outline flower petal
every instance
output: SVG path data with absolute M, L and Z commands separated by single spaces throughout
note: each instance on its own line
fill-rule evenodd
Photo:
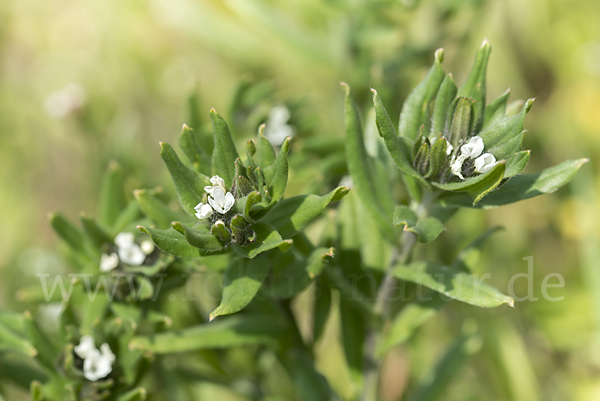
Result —
M 469 142 L 461 147 L 461 154 L 467 158 L 475 158 L 481 155 L 484 148 L 484 144 L 482 138 L 478 136 L 473 136 L 469 141 Z
M 225 196 L 224 205 L 223 209 L 225 213 L 229 211 L 232 208 L 235 203 L 235 199 L 233 195 L 229 192 L 227 192 L 227 193 Z
M 496 159 L 493 154 L 489 153 L 485 153 L 476 159 L 474 163 L 475 167 L 475 172 L 480 173 L 485 173 L 491 170 L 497 163 Z

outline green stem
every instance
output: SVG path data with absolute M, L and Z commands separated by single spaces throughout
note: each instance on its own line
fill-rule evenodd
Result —
M 386 323 L 388 316 L 389 301 L 392 292 L 395 288 L 396 280 L 392 274 L 392 271 L 395 266 L 405 264 L 409 259 L 413 249 L 417 242 L 416 236 L 413 232 L 404 231 L 402 238 L 402 248 L 400 252 L 396 251 L 385 273 L 383 281 L 378 290 L 374 306 L 374 312 L 383 317 L 382 321 Z M 380 361 L 377 361 L 376 352 L 376 347 L 381 333 L 376 329 L 371 329 L 366 339 L 364 364 L 363 373 L 364 383 L 361 401 L 377 401 Z

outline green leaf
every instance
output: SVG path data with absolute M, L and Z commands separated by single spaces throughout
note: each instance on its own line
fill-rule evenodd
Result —
M 434 186 L 447 191 L 467 192 L 473 198 L 472 203 L 476 204 L 485 196 L 498 186 L 502 181 L 506 167 L 506 162 L 498 162 L 493 169 L 487 172 L 465 180 L 460 182 L 448 183 L 433 183 Z
M 397 135 L 390 118 L 377 92 L 372 88 L 374 108 L 376 113 L 376 123 L 379 133 L 383 138 L 386 146 L 392 158 L 401 171 L 407 175 L 415 178 L 428 188 L 429 185 L 414 168 L 412 161 L 411 148 L 413 144 L 407 139 Z
M 451 74 L 448 74 L 443 80 L 436 97 L 434 104 L 432 119 L 432 124 L 430 136 L 431 138 L 435 138 L 444 133 L 449 107 L 456 97 L 457 91 L 457 87 Z
M 184 235 L 188 243 L 192 246 L 198 248 L 202 251 L 202 255 L 208 252 L 214 252 L 223 249 L 224 245 L 217 235 L 213 235 L 206 227 L 199 226 L 191 228 L 180 222 L 173 222 L 172 226 L 175 230 Z
M 125 208 L 125 196 L 123 186 L 123 174 L 120 165 L 115 161 L 111 161 L 103 177 L 101 185 L 99 206 L 98 207 L 98 215 L 100 223 L 108 227 L 113 226 L 122 210 Z
M 155 196 L 152 192 L 145 189 L 135 190 L 134 195 L 139 206 L 143 213 L 155 224 L 157 228 L 166 229 L 170 227 L 173 221 L 181 221 L 187 224 L 193 224 L 195 219 L 183 213 L 175 211 L 170 208 Z
M 206 151 L 201 147 L 201 138 L 196 134 L 195 130 L 184 124 L 179 139 L 179 145 L 188 158 L 195 170 L 205 175 L 210 175 L 212 170 L 212 163 L 210 158 Z
M 276 342 L 279 335 L 286 330 L 282 320 L 278 319 L 271 315 L 241 314 L 209 323 L 191 327 L 181 330 L 166 331 L 149 337 L 134 337 L 130 343 L 130 348 L 146 350 L 159 354 L 181 353 L 205 349 L 214 349 L 264 344 L 271 344 Z
M 275 151 L 273 147 L 269 141 L 264 135 L 265 124 L 262 124 L 259 128 L 258 136 L 257 141 L 257 152 L 255 156 L 255 160 L 258 166 L 265 167 L 270 165 L 275 162 L 276 156 Z
M 277 230 L 270 225 L 264 222 L 258 222 L 251 225 L 250 229 L 254 231 L 257 237 L 254 243 L 246 246 L 241 246 L 234 244 L 232 246 L 237 253 L 247 258 L 251 259 L 257 256 L 261 253 L 272 249 L 279 248 L 281 252 L 286 252 L 292 246 L 293 240 L 283 240 L 283 239 Z
M 84 230 L 84 231 L 92 246 L 97 250 L 101 248 L 103 244 L 113 244 L 113 238 L 92 218 L 82 213 L 80 217 Z
M 58 235 L 74 250 L 82 255 L 87 255 L 84 239 L 84 236 L 81 230 L 76 227 L 63 215 L 61 213 L 55 212 L 48 215 L 49 220 L 51 225 Z
M 429 104 L 434 98 L 445 76 L 441 63 L 443 60 L 443 49 L 438 49 L 435 53 L 435 60 L 428 74 L 410 94 L 404 103 L 401 111 L 399 127 L 400 136 L 407 138 L 413 141 L 417 138 L 421 125 L 427 125 L 430 117 L 428 112 L 429 108 Z
M 491 47 L 489 42 L 486 38 L 477 52 L 473 67 L 467 79 L 458 92 L 458 96 L 462 96 L 467 97 L 475 101 L 473 105 L 473 130 L 470 132 L 478 132 L 483 124 L 486 96 L 486 71 L 489 58 L 491 51 Z
M 241 258 L 233 261 L 224 273 L 223 280 L 223 293 L 221 303 L 210 315 L 210 322 L 218 316 L 232 314 L 238 312 L 247 306 L 255 296 L 260 288 L 271 266 L 268 258 L 263 257 L 261 258 L 251 259 Z
M 430 161 L 429 168 L 426 177 L 436 179 L 442 170 L 445 165 L 448 158 L 447 151 L 447 140 L 441 136 L 434 144 L 431 149 L 429 161 Z
M 472 119 L 472 107 L 470 99 L 464 97 L 460 97 L 455 108 L 450 128 L 448 140 L 452 145 L 455 148 L 461 143 L 465 141 L 469 135 Z
M 7 351 L 11 351 L 16 352 L 32 357 L 36 356 L 37 351 L 31 343 L 25 339 L 23 337 L 21 334 L 17 333 L 10 328 L 0 322 L 0 352 Z
M 274 206 L 262 220 L 262 221 L 270 224 L 280 233 L 283 238 L 290 238 L 302 230 L 310 223 L 323 213 L 329 203 L 340 200 L 345 197 L 349 190 L 347 187 L 338 187 L 327 194 L 323 196 L 312 195 L 303 195 L 290 198 L 284 199 Z
M 343 84 L 346 92 L 345 109 L 346 141 L 346 155 L 348 168 L 357 192 L 365 204 L 372 216 L 389 238 L 394 238 L 394 233 L 389 222 L 389 217 L 392 211 L 385 209 L 384 202 L 378 196 L 378 190 L 376 187 L 378 181 L 376 168 L 374 159 L 366 151 L 362 127 L 356 106 L 350 95 L 350 89 L 347 84 Z
M 510 89 L 509 89 L 501 95 L 486 106 L 485 111 L 484 120 L 482 130 L 485 130 L 489 127 L 493 125 L 497 122 L 504 118 L 506 110 L 507 102 L 510 96 Z
M 25 334 L 29 342 L 37 351 L 36 358 L 40 363 L 43 366 L 51 372 L 55 372 L 54 361 L 58 354 L 58 349 L 40 328 L 29 311 L 24 312 L 24 328 Z
M 443 223 L 434 217 L 427 217 L 419 221 L 416 214 L 407 206 L 400 205 L 395 208 L 393 223 L 396 226 L 404 225 L 404 231 L 410 231 L 416 234 L 418 241 L 422 243 L 429 243 L 436 239 L 445 229 Z
M 525 119 L 525 115 L 529 112 L 533 103 L 534 99 L 529 99 L 523 107 L 520 113 L 514 116 L 502 119 L 482 131 L 479 135 L 483 140 L 486 151 L 493 154 L 498 159 L 504 159 L 512 154 L 521 150 L 521 145 L 524 132 L 523 128 Z
M 403 308 L 393 320 L 391 326 L 378 347 L 377 353 L 381 358 L 391 349 L 407 341 L 419 327 L 432 317 L 437 314 L 438 310 L 445 304 L 441 298 L 436 298 L 431 300 L 422 302 L 414 302 L 407 305 Z
M 229 127 L 224 119 L 212 108 L 209 113 L 212 122 L 214 138 L 214 147 L 212 157 L 212 167 L 213 175 L 218 175 L 224 179 L 227 187 L 231 187 L 234 175 L 234 163 L 239 157 L 230 133 Z
M 323 334 L 330 312 L 332 299 L 331 296 L 331 291 L 325 280 L 321 277 L 318 277 L 316 281 L 313 311 L 312 339 L 312 343 L 315 344 Z
M 111 234 L 115 235 L 120 232 L 125 231 L 127 226 L 129 226 L 142 217 L 136 201 L 132 199 L 127 205 L 124 210 L 120 213 L 115 223 L 111 228 Z
M 145 388 L 139 387 L 119 396 L 116 401 L 143 401 L 147 399 L 147 392 Z
M 490 208 L 509 204 L 541 195 L 551 193 L 557 190 L 568 183 L 574 176 L 582 165 L 586 163 L 589 159 L 579 159 L 577 160 L 569 160 L 536 174 L 528 174 L 518 175 L 510 179 L 496 190 L 492 192 L 475 205 L 471 203 L 469 198 L 458 194 L 443 194 L 440 198 L 440 203 L 446 207 L 467 207 Z
M 209 177 L 190 169 L 183 164 L 172 147 L 166 143 L 161 143 L 161 156 L 167 167 L 173 180 L 181 206 L 192 217 L 195 213 L 194 207 L 198 205 L 202 200 L 205 193 L 204 186 L 211 186 Z
M 395 278 L 416 283 L 440 293 L 450 298 L 476 306 L 487 308 L 497 307 L 503 304 L 507 304 L 514 308 L 514 300 L 511 298 L 502 294 L 496 289 L 486 284 L 480 279 L 463 271 L 449 268 L 438 264 L 423 262 L 415 262 L 408 265 L 395 267 L 392 272 Z
M 142 232 L 149 235 L 156 246 L 160 249 L 170 254 L 183 258 L 192 258 L 202 256 L 200 249 L 193 246 L 188 243 L 185 236 L 173 229 L 163 230 L 140 226 L 136 227 Z
M 288 175 L 288 161 L 287 154 L 289 150 L 291 139 L 288 137 L 283 143 L 277 156 L 275 162 L 271 165 L 263 169 L 266 183 L 271 188 L 271 200 L 269 205 L 272 205 L 278 202 L 283 196 L 287 185 Z
M 506 170 L 504 175 L 504 179 L 512 177 L 520 173 L 526 166 L 530 158 L 531 151 L 525 150 L 526 151 L 521 151 L 513 154 L 508 158 Z
M 352 283 L 340 270 L 334 267 L 331 267 L 324 270 L 324 275 L 330 286 L 337 289 L 343 299 L 363 316 L 367 320 L 373 322 L 377 322 L 378 318 L 373 311 L 373 306 L 371 301 L 359 290 Z

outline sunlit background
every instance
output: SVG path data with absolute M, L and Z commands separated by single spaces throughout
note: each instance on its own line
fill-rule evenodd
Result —
M 47 212 L 58 210 L 75 219 L 81 211 L 94 212 L 102 173 L 111 159 L 120 162 L 127 174 L 127 189 L 163 186 L 166 193 L 174 193 L 159 154 L 158 141 L 176 142 L 182 124 L 188 122 L 190 95 L 205 117 L 212 106 L 228 119 L 240 146 L 266 119 L 271 108 L 284 103 L 291 111 L 290 123 L 297 130 L 293 148 L 310 150 L 312 141 L 331 141 L 332 154 L 313 155 L 317 173 L 292 177 L 289 193 L 321 190 L 344 174 L 341 81 L 347 81 L 365 112 L 370 98 L 369 87 L 376 88 L 395 118 L 408 91 L 424 76 L 438 47 L 445 48 L 444 68 L 462 84 L 482 39 L 488 37 L 493 49 L 488 72 L 488 101 L 511 87 L 511 100 L 537 98 L 526 122 L 525 148 L 533 150 L 527 172 L 534 172 L 567 159 L 587 157 L 590 161 L 570 185 L 557 193 L 488 212 L 462 211 L 435 245 L 451 260 L 454 250 L 494 224 L 507 228 L 490 239 L 478 271 L 492 273 L 491 282 L 505 293 L 511 276 L 528 270 L 525 257 L 533 256 L 533 294 L 541 300 L 517 302 L 515 309 L 482 310 L 456 305 L 423 326 L 413 340 L 390 356 L 388 375 L 396 375 L 395 388 L 386 389 L 390 400 L 401 395 L 408 380 L 427 376 L 445 348 L 464 324 L 479 324 L 487 334 L 452 379 L 446 400 L 600 400 L 600 244 L 598 235 L 600 131 L 600 2 L 556 0 L 455 1 L 439 0 L 128 0 L 19 0 L 0 3 L 0 309 L 24 310 L 27 306 L 14 297 L 18 286 L 35 281 L 35 272 L 64 269 L 55 245 L 57 241 L 47 222 Z M 337 368 L 341 350 L 327 346 L 336 335 L 335 320 L 324 341 L 319 367 L 342 396 L 349 377 Z M 565 279 L 565 288 L 550 288 L 548 294 L 565 299 L 554 303 L 543 299 L 540 286 L 548 273 L 560 273 Z M 4 383 L 10 401 L 25 393 L 17 384 Z M 524 277 L 516 281 L 516 295 L 525 296 L 529 283 Z M 215 394 L 223 389 L 203 388 L 197 394 Z

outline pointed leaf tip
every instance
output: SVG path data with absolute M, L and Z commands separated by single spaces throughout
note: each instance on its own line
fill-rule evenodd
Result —
M 532 98 L 528 99 L 524 107 L 525 108 L 525 112 L 528 113 L 530 110 L 533 104 L 536 99 L 537 98 Z
M 444 58 L 444 49 L 442 48 L 440 48 L 436 50 L 434 54 L 436 61 L 439 61 L 437 62 L 442 63 Z

